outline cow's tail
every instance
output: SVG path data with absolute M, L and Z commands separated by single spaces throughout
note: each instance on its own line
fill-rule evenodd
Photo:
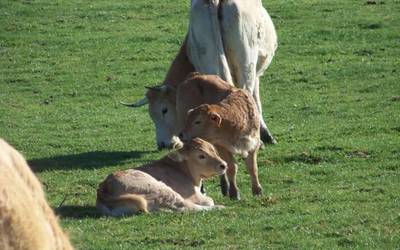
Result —
M 110 195 L 101 188 L 97 189 L 97 197 L 96 206 L 104 215 L 119 216 L 132 214 L 143 213 L 148 213 L 148 205 L 146 200 L 143 196 L 135 194 L 124 194 L 117 196 Z
M 216 48 L 217 50 L 220 69 L 219 70 L 221 78 L 232 84 L 233 84 L 233 82 L 229 67 L 226 56 L 223 43 L 221 27 L 218 15 L 219 15 L 220 1 L 221 0 L 209 0 L 209 6 L 212 26 L 213 36 L 215 41 Z

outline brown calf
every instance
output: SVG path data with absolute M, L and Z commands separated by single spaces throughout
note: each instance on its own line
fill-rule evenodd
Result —
M 237 168 L 232 154 L 239 154 L 244 157 L 248 171 L 252 179 L 252 190 L 255 195 L 261 194 L 262 189 L 258 179 L 257 154 L 260 144 L 260 119 L 258 110 L 253 98 L 247 91 L 231 87 L 217 76 L 213 76 L 195 75 L 187 80 L 183 86 L 186 91 L 194 91 L 190 96 L 195 96 L 192 98 L 186 98 L 186 94 L 178 90 L 177 107 L 183 107 L 178 113 L 185 125 L 180 135 L 182 140 L 189 140 L 195 137 L 199 137 L 210 142 L 215 145 L 222 158 L 228 163 L 227 175 L 229 182 L 229 187 L 223 179 L 221 182 L 222 191 L 225 196 L 229 190 L 229 197 L 236 199 L 240 198 L 236 182 L 236 176 Z M 202 96 L 204 103 L 210 104 L 203 104 L 185 112 L 189 108 L 197 104 L 196 94 Z M 219 97 L 211 100 L 210 96 Z M 198 87 L 208 86 L 208 88 L 201 88 Z

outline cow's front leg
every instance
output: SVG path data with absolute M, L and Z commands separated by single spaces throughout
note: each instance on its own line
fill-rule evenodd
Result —
M 237 166 L 235 163 L 233 156 L 231 156 L 232 158 L 232 162 L 228 163 L 227 175 L 229 182 L 229 197 L 232 199 L 236 200 L 240 200 L 240 194 L 239 190 L 237 186 L 236 179 L 237 170 Z
M 227 176 L 228 175 L 224 174 L 220 176 L 220 183 L 221 191 L 223 195 L 223 196 L 227 196 L 228 195 L 229 185 L 228 181 Z
M 230 187 L 227 176 L 227 173 L 226 173 L 220 176 L 220 185 L 223 196 L 227 196 L 228 195 L 228 191 Z M 215 146 L 215 147 L 222 159 L 225 160 L 229 165 L 228 161 L 229 157 L 228 152 L 223 147 L 216 145 Z
M 225 188 L 228 190 L 229 196 L 232 199 L 238 200 L 240 199 L 240 195 L 239 191 L 237 187 L 236 181 L 237 165 L 235 164 L 235 160 L 231 152 L 222 147 L 217 146 L 217 148 L 218 152 L 223 160 L 226 161 L 228 166 L 226 174 L 229 184 L 229 186 L 226 185 L 224 186 L 221 185 L 221 189 L 223 193 Z M 221 177 L 221 184 L 223 182 Z M 226 178 L 224 182 L 226 183 Z
M 253 195 L 261 195 L 262 193 L 262 188 L 260 183 L 259 182 L 258 175 L 257 156 L 258 148 L 257 150 L 249 152 L 249 153 L 245 161 L 248 172 L 251 177 L 252 187 L 252 191 Z

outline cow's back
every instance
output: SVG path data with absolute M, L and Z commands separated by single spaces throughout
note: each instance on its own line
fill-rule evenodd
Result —
M 190 197 L 194 192 L 194 188 L 191 182 L 191 177 L 185 173 L 179 168 L 178 164 L 182 164 L 173 160 L 166 156 L 157 161 L 148 164 L 141 167 L 135 168 L 135 170 L 139 170 L 149 175 L 156 180 L 165 184 L 181 196 L 186 199 Z
M 217 75 L 203 75 L 195 73 L 179 86 L 177 93 L 177 105 L 178 127 L 179 127 L 178 132 L 184 126 L 185 120 L 188 110 L 196 107 L 202 104 L 215 104 L 219 102 L 225 98 L 230 94 L 232 90 L 232 86 L 227 82 L 223 80 Z
M 178 209 L 183 206 L 184 200 L 181 196 L 165 183 L 158 180 L 149 174 L 143 171 L 139 169 L 132 169 L 116 172 L 108 176 L 99 186 L 97 203 L 98 207 L 105 206 L 109 208 L 107 210 L 118 209 L 117 205 L 110 203 L 104 203 L 104 197 L 115 197 L 108 200 L 118 199 L 118 197 L 128 194 L 132 194 L 142 196 L 146 201 L 148 211 L 152 212 L 164 208 L 176 207 Z M 100 201 L 101 206 L 98 205 Z M 109 213 L 113 215 L 113 212 Z
M 259 142 L 260 116 L 253 98 L 246 90 L 239 89 L 235 89 L 232 93 L 223 100 L 219 105 L 221 107 L 223 119 L 229 123 L 229 131 L 226 138 L 231 141 L 225 145 L 232 152 L 247 155 L 246 151 L 251 151 L 259 147 Z

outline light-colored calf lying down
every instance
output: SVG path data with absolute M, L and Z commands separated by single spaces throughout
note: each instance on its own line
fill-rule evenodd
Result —
M 46 201 L 42 187 L 22 156 L 2 139 L 0 139 L 0 250 L 14 249 L 39 250 L 66 250 L 73 249 L 58 223 L 56 217 Z
M 99 186 L 97 193 L 97 208 L 105 215 L 117 216 L 135 214 L 141 212 L 147 213 L 165 209 L 174 211 L 201 210 L 207 210 L 222 207 L 220 206 L 215 206 L 213 200 L 200 192 L 200 188 L 202 180 L 216 175 L 220 175 L 224 174 L 227 168 L 226 162 L 221 159 L 213 146 L 209 143 L 199 138 L 196 138 L 184 144 L 182 148 L 176 151 L 171 153 L 159 160 L 138 168 L 115 172 L 107 177 Z

